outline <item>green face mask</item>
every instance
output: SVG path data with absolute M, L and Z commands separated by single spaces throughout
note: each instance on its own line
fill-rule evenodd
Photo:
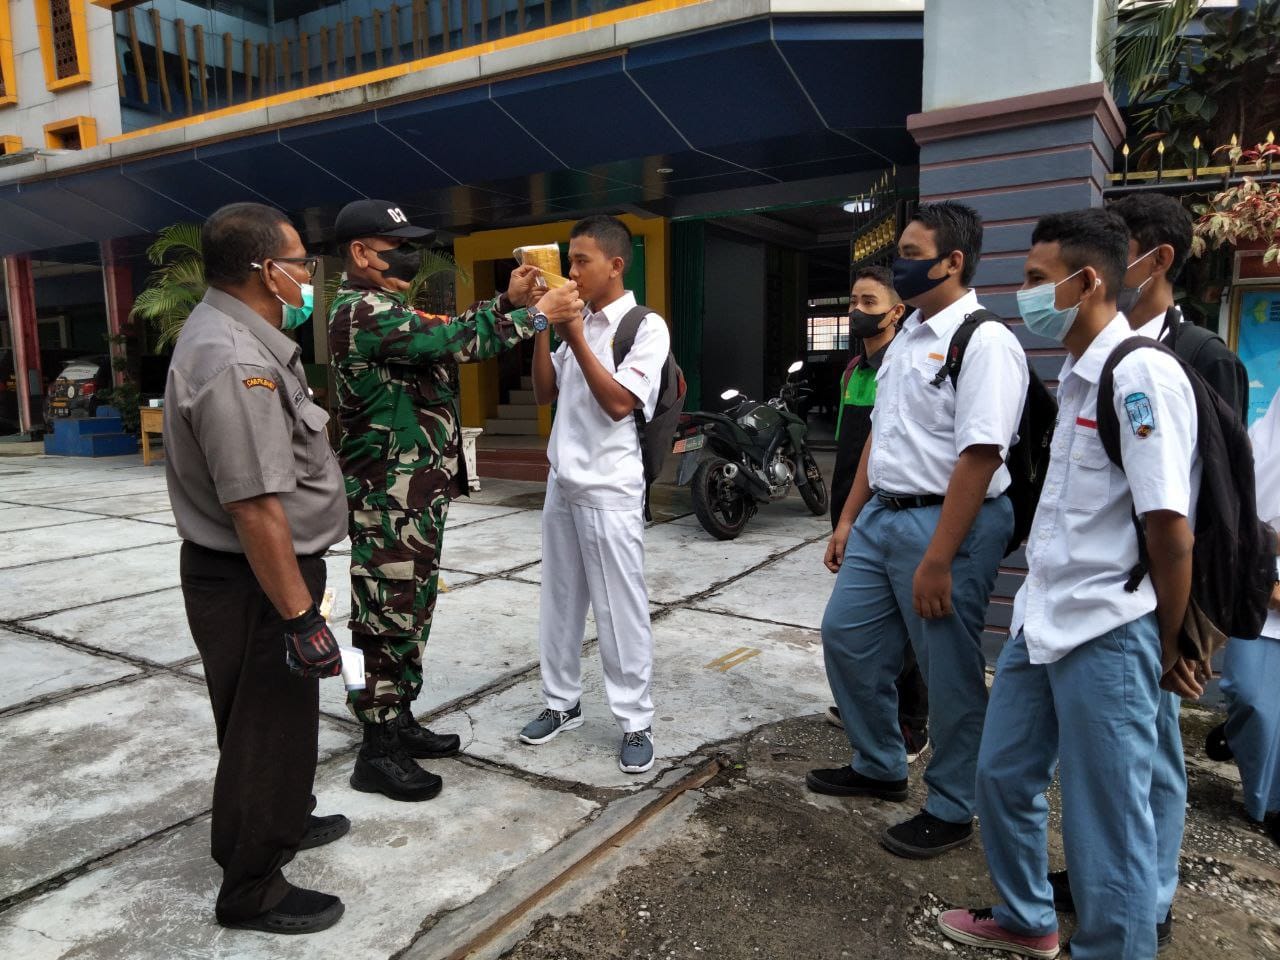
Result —
M 297 281 L 286 271 L 273 262 L 272 266 L 298 286 L 301 292 L 302 306 L 295 306 L 276 295 L 284 307 L 281 326 L 282 331 L 290 331 L 301 326 L 312 316 L 314 305 L 314 284 L 302 284 Z

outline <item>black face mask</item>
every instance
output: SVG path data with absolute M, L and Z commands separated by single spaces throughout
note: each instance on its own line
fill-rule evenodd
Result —
M 891 311 L 886 311 L 878 315 L 868 314 L 858 310 L 852 310 L 849 315 L 852 336 L 864 340 L 874 337 L 883 331 L 881 325 Z
M 422 252 L 420 248 L 403 245 L 393 249 L 378 251 L 368 251 L 379 259 L 387 263 L 388 267 L 382 271 L 384 278 L 397 279 L 406 282 L 412 282 L 421 267 L 422 261 Z
M 895 290 L 901 299 L 908 302 L 930 291 L 946 280 L 947 273 L 936 279 L 928 275 L 930 270 L 946 257 L 940 256 L 932 259 L 916 260 L 899 257 L 893 262 L 892 270 Z

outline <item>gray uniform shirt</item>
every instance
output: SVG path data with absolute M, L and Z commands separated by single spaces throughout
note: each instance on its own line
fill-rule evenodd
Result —
M 244 553 L 225 503 L 276 493 L 288 518 L 296 554 L 318 555 L 346 536 L 347 516 L 342 474 L 326 433 L 328 414 L 310 399 L 298 345 L 242 302 L 212 287 L 186 320 L 175 347 L 165 390 L 164 429 L 168 490 L 180 537 L 212 550 Z

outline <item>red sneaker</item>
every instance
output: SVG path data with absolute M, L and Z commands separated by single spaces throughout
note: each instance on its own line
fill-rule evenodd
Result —
M 996 922 L 990 909 L 975 910 L 951 910 L 942 913 L 939 918 L 939 924 L 945 936 L 954 941 L 964 944 L 1009 952 L 1016 955 L 1044 960 L 1054 960 L 1061 951 L 1057 932 L 1040 936 L 1027 936 L 1004 929 Z

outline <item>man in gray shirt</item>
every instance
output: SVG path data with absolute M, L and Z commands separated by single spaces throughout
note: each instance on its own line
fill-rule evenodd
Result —
M 280 210 L 244 202 L 216 210 L 202 229 L 202 246 L 209 291 L 188 317 L 175 347 L 165 391 L 164 427 L 168 489 L 182 543 L 181 582 L 189 626 L 203 663 L 221 753 L 213 795 L 211 853 L 224 872 L 215 913 L 222 925 L 282 933 L 309 933 L 328 928 L 342 916 L 343 904 L 337 897 L 292 886 L 280 872 L 298 850 L 326 843 L 346 833 L 349 823 L 344 816 L 314 817 L 312 787 L 317 755 L 319 678 L 339 673 L 338 646 L 317 608 L 325 583 L 324 552 L 347 533 L 342 475 L 327 436 L 328 413 L 311 401 L 297 343 L 283 332 L 305 321 L 310 311 L 315 258 L 308 258 L 297 231 Z

